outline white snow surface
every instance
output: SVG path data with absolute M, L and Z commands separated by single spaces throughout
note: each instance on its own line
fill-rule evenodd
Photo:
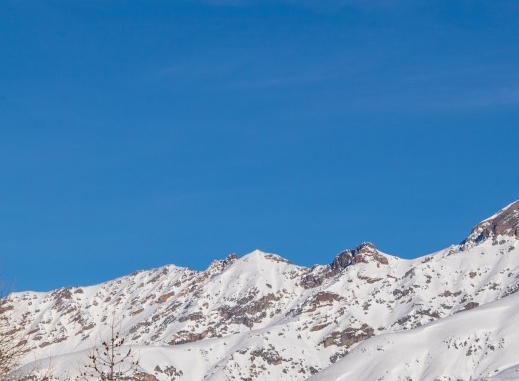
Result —
M 65 288 L 45 293 L 24 292 L 10 294 L 7 299 L 12 327 L 27 338 L 29 350 L 23 359 L 23 371 L 51 368 L 57 379 L 73 378 L 86 361 L 89 350 L 109 335 L 111 321 L 115 320 L 118 329 L 140 358 L 140 370 L 148 375 L 147 381 L 294 380 L 324 381 L 333 380 L 519 380 L 519 292 L 519 242 L 515 236 L 505 235 L 475 243 L 468 248 L 457 245 L 414 260 L 406 260 L 380 252 L 370 244 L 363 244 L 357 250 L 340 253 L 331 264 L 308 268 L 292 264 L 281 257 L 257 250 L 241 258 L 232 255 L 223 260 L 215 261 L 204 271 L 196 271 L 171 265 L 139 272 L 94 286 Z
M 519 294 L 515 294 L 483 306 L 432 322 L 422 327 L 407 331 L 379 335 L 363 342 L 356 347 L 343 359 L 314 376 L 307 381 L 387 380 L 519 380 L 519 357 L 517 351 L 519 347 Z

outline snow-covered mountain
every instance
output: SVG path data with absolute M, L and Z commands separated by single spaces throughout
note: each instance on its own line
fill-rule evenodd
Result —
M 140 358 L 139 366 L 148 381 L 179 380 L 193 381 L 248 380 L 515 380 L 519 378 L 519 333 L 516 329 L 519 315 L 519 224 L 519 200 L 477 225 L 463 242 L 438 252 L 410 261 L 382 253 L 372 243 L 364 243 L 331 259 L 330 264 L 308 268 L 295 265 L 279 256 L 256 250 L 240 259 L 235 255 L 213 262 L 206 271 L 195 271 L 170 265 L 133 274 L 95 286 L 59 289 L 48 293 L 23 292 L 9 295 L 6 301 L 12 327 L 26 337 L 28 350 L 23 361 L 26 370 L 51 362 L 53 374 L 62 378 L 74 376 L 86 360 L 89 349 L 109 334 L 111 322 L 116 321 L 118 330 L 127 338 L 125 344 L 137 350 Z

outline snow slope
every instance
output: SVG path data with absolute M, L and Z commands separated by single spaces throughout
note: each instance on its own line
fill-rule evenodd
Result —
M 515 294 L 483 306 L 448 317 L 409 331 L 379 335 L 363 342 L 352 350 L 345 358 L 316 375 L 308 379 L 308 381 L 381 380 L 486 380 L 499 381 L 519 379 L 519 331 L 517 327 L 519 323 L 519 294 Z

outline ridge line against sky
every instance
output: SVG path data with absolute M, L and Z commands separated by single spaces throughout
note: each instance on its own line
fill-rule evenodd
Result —
M 0 275 L 16 290 L 47 290 L 63 286 L 93 284 L 143 269 L 170 263 L 199 270 L 235 251 L 240 256 L 256 248 L 275 253 L 301 265 L 326 264 L 340 251 L 368 240 L 387 253 L 407 258 L 425 255 L 462 241 L 474 225 L 519 197 L 519 177 L 516 173 L 519 111 L 519 2 L 513 1 L 438 1 L 433 4 L 399 1 L 363 3 L 358 1 L 160 1 L 4 1 L 0 8 Z

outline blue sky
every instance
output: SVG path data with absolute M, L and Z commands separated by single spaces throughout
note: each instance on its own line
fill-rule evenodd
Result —
M 339 251 L 369 240 L 384 252 L 408 258 L 424 255 L 462 241 L 473 225 L 519 197 L 518 153 L 519 139 L 519 3 L 515 1 L 374 1 L 338 0 L 264 1 L 226 0 L 188 1 L 1 1 L 0 8 L 0 274 L 10 289 L 40 291 L 65 286 L 94 284 L 141 269 L 172 263 L 201 270 L 232 252 L 243 255 L 257 248 L 279 254 L 300 265 L 328 264 Z

